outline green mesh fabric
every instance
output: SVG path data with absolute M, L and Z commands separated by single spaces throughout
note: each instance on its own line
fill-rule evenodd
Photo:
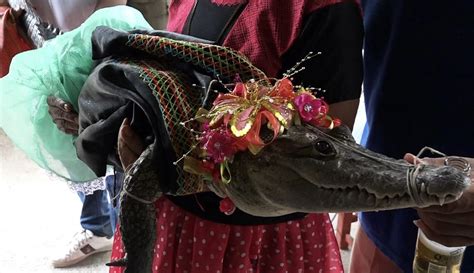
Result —
M 142 29 L 151 30 L 151 27 L 137 10 L 126 6 L 118 6 L 109 8 L 100 9 L 93 14 L 78 28 L 57 37 L 49 41 L 41 48 L 24 52 L 16 55 L 12 61 L 9 74 L 0 79 L 0 126 L 17 147 L 24 151 L 26 155 L 41 167 L 69 180 L 76 182 L 85 182 L 97 177 L 87 165 L 77 158 L 74 142 L 75 138 L 60 131 L 53 122 L 49 114 L 46 99 L 49 95 L 54 95 L 72 103 L 77 110 L 77 100 L 82 87 L 93 68 L 91 36 L 97 26 L 109 26 L 119 30 L 128 31 L 134 29 Z
M 162 62 L 139 60 L 132 61 L 128 60 L 126 63 L 136 65 L 140 73 L 140 78 L 146 83 L 157 99 L 161 111 L 177 158 L 190 151 L 195 143 L 195 135 L 189 130 L 191 125 L 186 128 L 179 124 L 195 117 L 197 111 L 202 105 L 203 98 L 197 97 L 200 93 L 183 74 L 173 69 L 173 66 Z M 244 81 L 252 79 L 266 79 L 266 75 L 250 63 L 246 57 L 227 47 L 205 44 L 174 40 L 157 36 L 151 36 L 139 34 L 130 34 L 127 45 L 156 57 L 170 56 L 195 65 L 203 69 L 212 75 L 218 75 L 222 80 L 233 81 L 237 76 Z M 177 195 L 194 193 L 204 190 L 205 184 L 202 176 L 195 175 L 184 171 L 182 160 L 177 166 L 178 182 L 179 188 Z
M 152 36 L 140 34 L 130 34 L 127 45 L 134 48 L 155 56 L 162 56 L 169 55 L 193 64 L 202 68 L 212 75 L 218 76 L 225 81 L 233 81 L 238 74 L 243 81 L 253 79 L 265 79 L 266 75 L 260 70 L 251 64 L 247 58 L 231 48 L 215 45 L 196 43 L 192 43 L 184 41 L 179 41 L 157 36 Z
M 202 105 L 202 99 L 199 95 L 199 91 L 188 81 L 186 75 L 168 68 L 158 62 L 149 60 L 144 60 L 130 61 L 126 62 L 130 65 L 136 65 L 140 72 L 140 77 L 148 86 L 153 93 L 157 100 L 164 119 L 167 131 L 171 138 L 172 145 L 178 157 L 191 150 L 195 138 L 193 134 L 189 129 L 194 125 L 190 123 L 186 128 L 179 123 L 188 120 L 195 116 L 198 108 Z M 179 186 L 178 195 L 198 192 L 204 190 L 204 182 L 200 176 L 191 174 L 183 170 L 182 161 L 177 164 L 177 173 L 178 177 L 177 182 Z

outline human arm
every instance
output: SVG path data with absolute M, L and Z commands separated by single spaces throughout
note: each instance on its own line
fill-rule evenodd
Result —
M 98 0 L 95 8 L 94 11 L 98 10 L 102 8 L 110 7 L 120 5 L 124 5 L 128 2 L 125 0 Z
M 357 111 L 359 104 L 359 99 L 351 99 L 353 100 L 348 100 L 331 104 L 330 105 L 330 109 L 329 114 L 330 116 L 339 118 L 340 120 L 352 130 L 354 124 Z
M 339 118 L 352 129 L 361 93 L 362 75 L 362 49 L 363 31 L 362 18 L 359 7 L 354 1 L 343 1 L 340 3 L 332 4 L 316 10 L 306 16 L 302 30 L 294 44 L 283 56 L 283 72 L 292 67 L 310 52 L 321 52 L 321 54 L 306 61 L 302 65 L 306 69 L 293 76 L 295 82 L 308 87 L 321 88 L 317 95 L 324 98 L 330 105 L 330 115 Z
M 460 199 L 454 202 L 440 206 L 432 206 L 425 208 L 417 209 L 420 219 L 414 222 L 426 235 L 430 239 L 447 246 L 463 246 L 474 245 L 474 172 L 471 168 L 470 176 L 471 180 L 471 186 L 465 191 Z M 444 165 L 444 158 L 424 158 L 420 159 L 427 164 L 434 165 Z M 411 154 L 406 154 L 404 159 L 414 164 L 416 157 Z M 474 166 L 474 158 L 464 158 L 469 162 L 471 166 Z

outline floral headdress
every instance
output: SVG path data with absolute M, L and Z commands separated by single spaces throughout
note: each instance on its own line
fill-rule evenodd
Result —
M 340 120 L 331 118 L 328 114 L 328 104 L 321 98 L 317 98 L 313 93 L 313 88 L 307 88 L 300 86 L 294 86 L 290 77 L 305 68 L 295 71 L 300 62 L 281 79 L 275 80 L 273 84 L 266 80 L 239 82 L 233 85 L 233 89 L 226 93 L 220 93 L 214 101 L 211 110 L 199 109 L 195 119 L 201 123 L 201 130 L 198 135 L 196 145 L 198 158 L 184 155 L 184 170 L 192 173 L 204 175 L 207 179 L 216 182 L 231 183 L 231 178 L 229 167 L 236 153 L 247 150 L 256 155 L 292 125 L 305 123 L 320 127 L 332 128 L 341 124 Z M 271 138 L 264 141 L 261 137 L 261 131 L 264 127 L 271 131 Z M 310 53 L 303 61 L 315 56 Z M 184 127 L 188 121 L 182 123 Z

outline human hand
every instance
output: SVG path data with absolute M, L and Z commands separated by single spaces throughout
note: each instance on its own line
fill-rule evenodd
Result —
M 449 247 L 456 246 L 465 246 L 474 245 L 474 172 L 471 168 L 470 179 L 471 177 L 471 186 L 465 191 L 460 199 L 452 203 L 446 204 L 442 206 L 432 206 L 425 208 L 417 209 L 420 220 L 415 220 L 415 225 L 421 229 L 429 239 L 437 242 Z M 414 163 L 420 160 L 426 164 L 435 165 L 444 165 L 444 158 L 429 158 L 417 159 L 413 154 L 406 154 L 404 159 L 410 163 Z M 474 158 L 464 158 L 473 166 L 474 166 Z
M 119 130 L 118 141 L 118 152 L 122 165 L 124 171 L 127 171 L 131 166 L 139 157 L 146 147 L 144 143 L 139 136 L 133 130 L 130 125 L 130 122 L 128 118 L 125 118 Z
M 78 117 L 78 113 L 74 110 L 72 105 L 57 97 L 53 96 L 49 96 L 47 99 L 47 103 L 49 107 L 48 111 L 58 129 L 62 131 L 67 134 L 74 135 L 78 135 L 79 126 Z

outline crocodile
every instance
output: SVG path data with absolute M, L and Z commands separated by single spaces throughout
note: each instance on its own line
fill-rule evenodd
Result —
M 239 209 L 256 216 L 277 216 L 295 212 L 371 211 L 415 207 L 421 207 L 452 202 L 458 199 L 470 184 L 470 179 L 458 168 L 451 166 L 414 165 L 379 154 L 366 149 L 356 143 L 348 127 L 342 125 L 331 130 L 307 125 L 297 125 L 290 128 L 273 142 L 256 155 L 246 152 L 237 154 L 230 167 L 232 179 L 230 183 L 209 183 L 208 188 L 223 197 L 228 196 Z M 125 273 L 151 272 L 152 255 L 156 235 L 154 202 L 162 195 L 158 181 L 158 170 L 152 160 L 153 143 L 142 154 L 126 174 L 121 200 L 121 230 L 123 241 L 127 254 L 126 258 L 109 264 L 116 266 L 126 266 Z
M 237 207 L 250 214 L 261 216 L 276 216 L 296 212 L 335 212 L 372 211 L 414 207 L 423 207 L 456 201 L 470 184 L 470 180 L 460 169 L 450 166 L 411 165 L 403 160 L 396 160 L 364 148 L 356 143 L 348 127 L 340 126 L 331 130 L 308 126 L 293 126 L 282 136 L 255 156 L 248 153 L 237 154 L 231 168 L 233 182 L 221 186 L 221 191 L 231 198 Z
M 103 50 L 101 57 L 139 51 L 153 57 L 152 61 L 128 58 L 124 61 L 117 61 L 117 69 L 106 69 L 112 60 L 106 60 L 94 70 L 90 88 L 87 82 L 81 93 L 80 112 L 95 114 L 80 116 L 81 126 L 85 128 L 90 124 L 103 124 L 102 117 L 113 113 L 110 123 L 118 124 L 124 119 L 116 119 L 124 105 L 126 96 L 135 109 L 166 109 L 166 111 L 148 111 L 146 115 L 154 132 L 154 144 L 149 145 L 126 173 L 121 199 L 121 233 L 127 255 L 123 260 L 113 261 L 112 266 L 126 266 L 125 273 L 151 273 L 153 249 L 156 234 L 154 202 L 164 193 L 160 187 L 160 166 L 165 165 L 161 174 L 165 174 L 172 167 L 168 159 L 180 156 L 194 145 L 185 141 L 194 137 L 184 125 L 195 118 L 200 107 L 207 109 L 220 91 L 211 84 L 216 78 L 223 87 L 236 82 L 256 82 L 268 87 L 274 82 L 244 56 L 232 49 L 212 44 L 192 37 L 154 31 L 151 35 L 140 33 L 118 33 L 112 29 L 100 28 L 93 35 Z M 307 124 L 290 126 L 256 155 L 246 152 L 237 153 L 230 164 L 231 183 L 207 183 L 207 189 L 222 197 L 229 197 L 239 209 L 256 216 L 276 216 L 296 212 L 369 211 L 413 207 L 420 207 L 451 202 L 458 199 L 471 182 L 461 170 L 451 166 L 439 166 L 414 165 L 372 152 L 356 144 L 349 129 L 343 125 L 330 129 L 318 128 Z M 111 88 L 102 74 L 112 78 L 112 70 L 128 75 L 128 65 L 135 71 L 140 71 L 137 82 L 143 82 L 151 90 L 140 92 L 142 84 L 132 89 L 127 85 L 117 89 L 116 85 L 119 81 L 114 82 Z M 83 140 L 87 144 L 103 136 L 99 125 L 91 128 Z M 284 76 L 289 77 L 304 68 L 299 68 L 302 62 L 317 55 L 311 52 Z M 91 151 L 78 149 L 92 163 L 103 155 L 86 156 Z M 174 145 L 172 157 L 161 150 L 170 143 Z M 115 151 L 113 144 L 102 142 L 98 147 L 109 145 L 108 149 Z M 158 157 L 154 152 L 162 156 L 161 165 L 154 161 Z M 165 194 L 179 194 L 166 189 Z M 154 94 L 149 102 L 148 91 Z M 112 88 L 117 94 L 112 97 Z M 104 91 L 97 87 L 104 85 Z M 174 165 L 178 168 L 184 169 L 181 165 Z M 122 89 L 130 92 L 117 92 Z

